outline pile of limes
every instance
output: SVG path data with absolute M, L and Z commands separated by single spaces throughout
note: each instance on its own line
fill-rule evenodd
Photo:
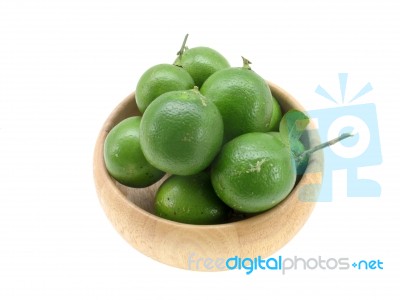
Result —
M 146 187 L 158 181 L 166 174 L 170 175 L 160 186 L 155 197 L 155 211 L 158 216 L 174 221 L 193 224 L 214 224 L 228 222 L 232 216 L 238 213 L 257 213 L 269 209 L 285 199 L 295 185 L 297 173 L 296 168 L 303 169 L 307 162 L 307 155 L 302 155 L 304 148 L 299 139 L 308 122 L 307 116 L 298 111 L 289 111 L 283 117 L 279 103 L 272 95 L 269 87 L 265 80 L 250 68 L 250 62 L 243 57 L 243 67 L 231 67 L 228 62 L 219 52 L 207 47 L 186 48 L 187 34 L 174 64 L 159 64 L 148 69 L 139 79 L 136 89 L 136 103 L 143 116 L 133 116 L 122 121 L 110 131 L 105 141 L 104 150 L 105 165 L 111 176 L 121 183 L 131 187 Z

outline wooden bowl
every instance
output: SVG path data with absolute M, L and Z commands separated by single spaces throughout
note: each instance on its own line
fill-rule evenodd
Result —
M 179 268 L 203 271 L 217 271 L 224 269 L 221 260 L 236 256 L 243 258 L 268 257 L 278 250 L 291 240 L 305 223 L 312 211 L 317 200 L 322 179 L 323 156 L 321 151 L 313 154 L 310 158 L 306 173 L 298 181 L 295 187 L 285 200 L 270 210 L 244 220 L 218 225 L 194 225 L 179 223 L 163 219 L 153 214 L 154 195 L 161 181 L 147 188 L 138 189 L 125 187 L 111 178 L 106 169 L 103 158 L 103 146 L 107 133 L 118 123 L 127 117 L 141 114 L 136 107 L 134 92 L 117 106 L 105 122 L 96 142 L 94 154 L 94 179 L 98 197 L 107 216 L 115 228 L 129 244 L 144 254 L 162 263 Z M 290 95 L 278 86 L 268 82 L 272 92 L 285 112 L 292 108 L 304 111 L 303 107 Z M 310 147 L 319 144 L 319 137 L 315 129 L 305 134 L 304 140 Z

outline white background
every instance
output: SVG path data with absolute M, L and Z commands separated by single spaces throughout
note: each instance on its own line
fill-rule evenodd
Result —
M 394 1 L 210 1 L 121 1 L 18 1 L 0 1 L 0 299 L 138 299 L 151 296 L 169 299 L 241 299 L 253 296 L 272 299 L 292 297 L 299 299 L 399 299 L 399 211 L 398 180 L 399 153 L 397 144 L 399 123 L 400 33 L 399 10 Z M 185 33 L 190 33 L 188 46 L 210 46 L 223 53 L 233 65 L 240 66 L 241 55 L 251 59 L 255 72 L 289 90 L 307 109 L 332 105 L 314 92 L 319 83 L 334 94 L 339 94 L 337 73 L 349 72 L 349 93 L 355 92 L 367 82 L 371 82 L 374 90 L 362 99 L 377 104 L 383 163 L 360 171 L 365 177 L 379 181 L 383 190 L 380 199 L 346 199 L 345 171 L 337 172 L 334 182 L 334 202 L 319 203 L 305 227 L 294 239 L 276 254 L 288 257 L 347 257 L 357 259 L 379 259 L 384 262 L 384 270 L 364 271 L 296 271 L 283 276 L 275 272 L 259 271 L 247 276 L 241 271 L 214 273 L 201 273 L 175 269 L 156 262 L 133 249 L 120 237 L 107 220 L 96 197 L 92 175 L 92 157 L 95 141 L 103 122 L 114 107 L 133 90 L 140 75 L 152 65 L 172 62 Z

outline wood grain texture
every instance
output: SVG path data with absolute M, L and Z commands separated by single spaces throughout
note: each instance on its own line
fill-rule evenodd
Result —
M 189 255 L 194 260 L 201 258 L 209 258 L 215 261 L 218 258 L 227 258 L 235 256 L 252 258 L 257 256 L 268 257 L 278 250 L 290 241 L 302 227 L 310 215 L 317 200 L 322 179 L 323 155 L 321 151 L 313 154 L 310 159 L 306 174 L 302 176 L 289 196 L 278 205 L 268 211 L 247 219 L 226 224 L 216 225 L 192 225 L 179 223 L 163 219 L 153 215 L 154 194 L 161 182 L 156 183 L 150 187 L 142 189 L 128 188 L 118 183 L 110 177 L 105 167 L 103 156 L 103 147 L 106 136 L 112 127 L 127 117 L 140 114 L 135 103 L 135 97 L 133 92 L 117 106 L 103 125 L 95 146 L 93 166 L 94 170 L 94 179 L 98 197 L 106 215 L 116 229 L 129 244 L 144 254 L 158 261 L 168 265 L 184 269 L 195 269 L 201 271 L 220 271 L 215 267 L 208 269 L 201 260 L 196 267 L 196 262 L 189 264 Z M 269 82 L 272 93 L 282 106 L 284 112 L 292 108 L 304 111 L 303 107 L 289 94 L 276 85 Z M 320 143 L 318 133 L 314 130 L 307 133 L 304 141 L 312 147 Z

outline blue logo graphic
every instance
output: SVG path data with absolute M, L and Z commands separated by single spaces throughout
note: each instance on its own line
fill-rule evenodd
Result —
M 344 133 L 353 133 L 353 137 L 342 141 L 335 145 L 324 149 L 324 173 L 320 196 L 318 201 L 332 201 L 332 191 L 333 171 L 340 170 L 347 170 L 347 197 L 379 197 L 381 193 L 381 188 L 379 183 L 371 179 L 359 177 L 359 168 L 378 165 L 382 163 L 382 159 L 376 108 L 373 103 L 357 104 L 353 102 L 373 90 L 371 83 L 367 83 L 359 89 L 355 95 L 347 96 L 348 73 L 339 73 L 339 84 L 341 99 L 336 99 L 325 89 L 319 84 L 314 92 L 336 105 L 330 108 L 308 111 L 309 115 L 317 125 L 321 141 L 327 141 L 339 136 Z M 302 199 L 304 202 L 308 199 Z

